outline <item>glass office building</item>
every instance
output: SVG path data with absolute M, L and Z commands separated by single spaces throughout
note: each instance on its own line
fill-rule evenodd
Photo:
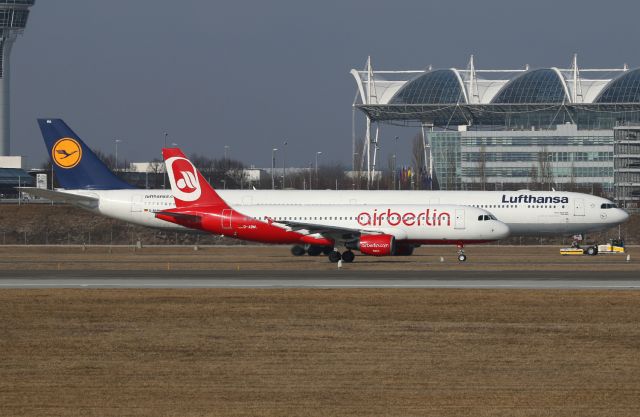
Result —
M 353 105 L 366 115 L 365 149 L 377 149 L 378 126 L 385 123 L 419 127 L 426 138 L 430 156 L 427 172 L 432 172 L 436 186 L 441 189 L 512 189 L 516 187 L 547 188 L 588 191 L 629 200 L 640 180 L 640 145 L 632 144 L 629 138 L 618 141 L 618 135 L 630 135 L 638 129 L 625 130 L 624 126 L 640 125 L 640 69 L 620 68 L 596 69 L 580 68 L 575 54 L 570 68 L 564 68 L 476 69 L 472 55 L 465 69 L 454 68 L 407 71 L 374 71 L 370 58 L 364 71 L 352 70 L 359 92 L 359 100 Z M 616 133 L 616 150 L 614 150 L 614 131 L 628 133 Z M 617 181 L 624 185 L 616 188 Z
M 613 134 L 607 130 L 578 130 L 576 124 L 557 125 L 555 130 L 521 131 L 464 131 L 450 132 L 436 131 L 428 133 L 427 137 L 432 149 L 434 173 L 440 189 L 512 189 L 516 186 L 534 189 L 548 188 L 563 189 L 587 189 L 593 184 L 598 184 L 604 192 L 612 193 L 614 180 L 613 171 Z
M 640 126 L 626 126 L 614 128 L 614 193 L 616 201 L 623 207 L 632 208 L 640 208 Z

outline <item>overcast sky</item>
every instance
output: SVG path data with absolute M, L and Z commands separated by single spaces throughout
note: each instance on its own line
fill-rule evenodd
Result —
M 469 54 L 475 54 L 477 68 L 509 68 L 554 66 L 569 67 L 572 53 L 577 52 L 582 67 L 639 67 L 640 59 L 637 25 L 640 3 L 632 1 L 495 0 L 319 1 L 290 0 L 251 1 L 159 0 L 38 0 L 32 9 L 25 34 L 18 39 L 12 52 L 12 154 L 28 156 L 28 166 L 36 166 L 48 158 L 35 119 L 39 117 L 62 117 L 90 146 L 113 154 L 115 139 L 121 139 L 119 157 L 138 162 L 159 157 L 165 133 L 186 152 L 221 157 L 227 144 L 232 157 L 257 166 L 271 166 L 271 149 L 287 141 L 287 166 L 307 166 L 321 150 L 323 161 L 351 162 L 351 107 L 356 89 L 350 68 L 363 68 L 367 55 L 371 55 L 375 69 L 408 69 L 466 67 Z M 409 141 L 417 129 L 382 129 L 383 153 L 390 152 L 393 136 L 400 134 L 399 154 L 409 163 Z

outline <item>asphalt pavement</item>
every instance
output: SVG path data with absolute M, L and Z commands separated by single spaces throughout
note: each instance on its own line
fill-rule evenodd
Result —
M 610 271 L 605 274 L 576 271 L 369 271 L 294 271 L 290 270 L 248 271 L 98 271 L 91 270 L 58 271 L 37 270 L 33 271 L 0 271 L 0 288 L 476 288 L 499 289 L 640 289 L 640 273 L 633 271 Z

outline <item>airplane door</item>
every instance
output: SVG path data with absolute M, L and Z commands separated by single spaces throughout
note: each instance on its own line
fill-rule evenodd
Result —
M 463 209 L 456 209 L 455 212 L 455 229 L 465 229 L 465 210 Z
M 131 212 L 142 212 L 143 208 L 141 207 L 143 206 L 142 201 L 142 195 L 134 195 L 132 198 L 131 208 Z
M 584 199 L 580 198 L 576 198 L 575 200 L 574 198 L 574 216 L 585 216 L 585 212 Z
M 232 228 L 231 221 L 232 210 L 230 209 L 224 209 L 222 212 L 222 219 L 221 217 L 222 224 L 222 228 L 225 229 L 230 229 Z

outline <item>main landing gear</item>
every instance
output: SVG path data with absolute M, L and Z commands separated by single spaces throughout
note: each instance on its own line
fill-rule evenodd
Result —
M 464 252 L 464 245 L 460 243 L 460 244 L 457 245 L 458 251 L 458 255 L 457 257 L 459 262 L 465 262 L 467 258 L 467 257 Z
M 335 263 L 339 262 L 341 260 L 346 263 L 350 263 L 354 261 L 355 258 L 355 254 L 350 250 L 348 250 L 342 253 L 336 250 L 332 250 L 328 255 L 328 258 L 330 262 Z
M 334 249 L 331 247 L 327 247 L 311 245 L 295 245 L 291 247 L 291 252 L 293 256 L 302 256 L 306 254 L 310 256 L 318 256 L 321 254 L 328 255 Z
M 293 256 L 303 256 L 306 252 L 305 248 L 303 246 L 299 245 L 295 245 L 291 248 L 291 252 Z

